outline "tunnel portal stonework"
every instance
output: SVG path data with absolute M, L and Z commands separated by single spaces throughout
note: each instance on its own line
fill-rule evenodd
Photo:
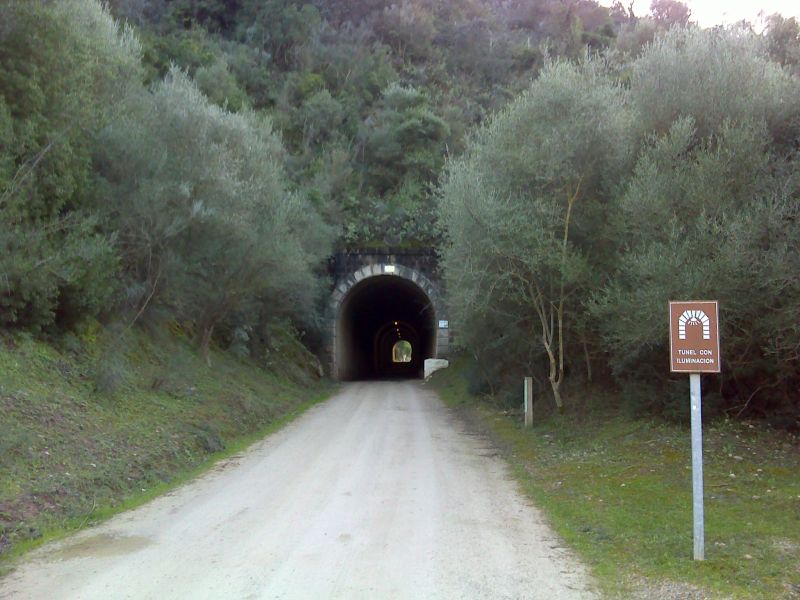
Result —
M 439 276 L 437 256 L 432 249 L 401 249 L 383 248 L 379 249 L 348 249 L 337 252 L 330 261 L 329 270 L 334 282 L 334 287 L 330 297 L 327 322 L 328 340 L 327 346 L 331 375 L 337 379 L 361 378 L 352 374 L 352 369 L 343 365 L 348 359 L 342 355 L 346 352 L 342 336 L 353 334 L 342 330 L 343 326 L 354 327 L 351 323 L 343 323 L 346 304 L 368 284 L 376 282 L 401 283 L 410 289 L 414 288 L 419 299 L 425 299 L 421 310 L 433 329 L 428 334 L 432 338 L 427 348 L 417 349 L 426 355 L 420 358 L 447 358 L 453 339 L 453 331 L 444 300 L 443 285 Z M 371 278 L 391 278 L 396 280 Z

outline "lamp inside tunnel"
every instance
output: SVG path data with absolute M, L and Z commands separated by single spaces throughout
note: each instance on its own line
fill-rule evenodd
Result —
M 351 288 L 341 304 L 336 323 L 336 343 L 335 347 L 338 378 L 345 380 L 391 378 L 417 378 L 422 376 L 424 360 L 435 356 L 436 340 L 435 314 L 432 302 L 423 289 L 411 280 L 393 275 L 378 275 L 362 280 Z M 398 342 L 404 342 L 402 354 L 397 354 Z M 398 356 L 407 357 L 407 360 L 394 360 Z

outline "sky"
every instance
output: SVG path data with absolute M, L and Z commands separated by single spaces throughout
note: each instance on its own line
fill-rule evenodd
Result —
M 800 17 L 800 1 L 796 0 L 684 0 L 692 12 L 691 20 L 697 22 L 703 27 L 709 27 L 720 24 L 730 24 L 745 19 L 758 26 L 759 22 L 758 13 L 763 10 L 767 16 L 777 12 L 786 17 L 793 16 Z M 650 0 L 634 0 L 634 13 L 640 17 L 649 13 Z M 611 5 L 613 0 L 604 0 L 602 4 Z M 628 6 L 631 0 L 622 0 L 623 5 Z

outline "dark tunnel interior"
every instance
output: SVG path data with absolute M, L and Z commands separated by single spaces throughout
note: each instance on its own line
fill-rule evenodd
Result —
M 393 275 L 379 275 L 362 280 L 352 288 L 342 302 L 336 325 L 336 360 L 339 379 L 346 380 L 392 378 L 422 378 L 424 359 L 435 357 L 436 341 L 435 317 L 433 305 L 424 291 L 412 281 Z M 412 346 L 411 360 L 407 362 L 394 362 L 393 350 L 399 340 L 407 340 Z

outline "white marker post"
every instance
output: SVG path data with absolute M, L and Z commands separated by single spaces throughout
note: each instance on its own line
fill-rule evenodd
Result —
M 701 373 L 720 373 L 720 355 L 718 313 L 718 303 L 714 301 L 700 301 L 698 302 L 669 302 L 670 323 L 671 372 L 689 372 L 690 384 L 692 460 L 693 518 L 694 560 L 704 560 L 704 509 L 703 484 Z
M 531 427 L 533 423 L 533 404 L 532 381 L 532 377 L 524 377 L 524 423 L 525 427 Z

